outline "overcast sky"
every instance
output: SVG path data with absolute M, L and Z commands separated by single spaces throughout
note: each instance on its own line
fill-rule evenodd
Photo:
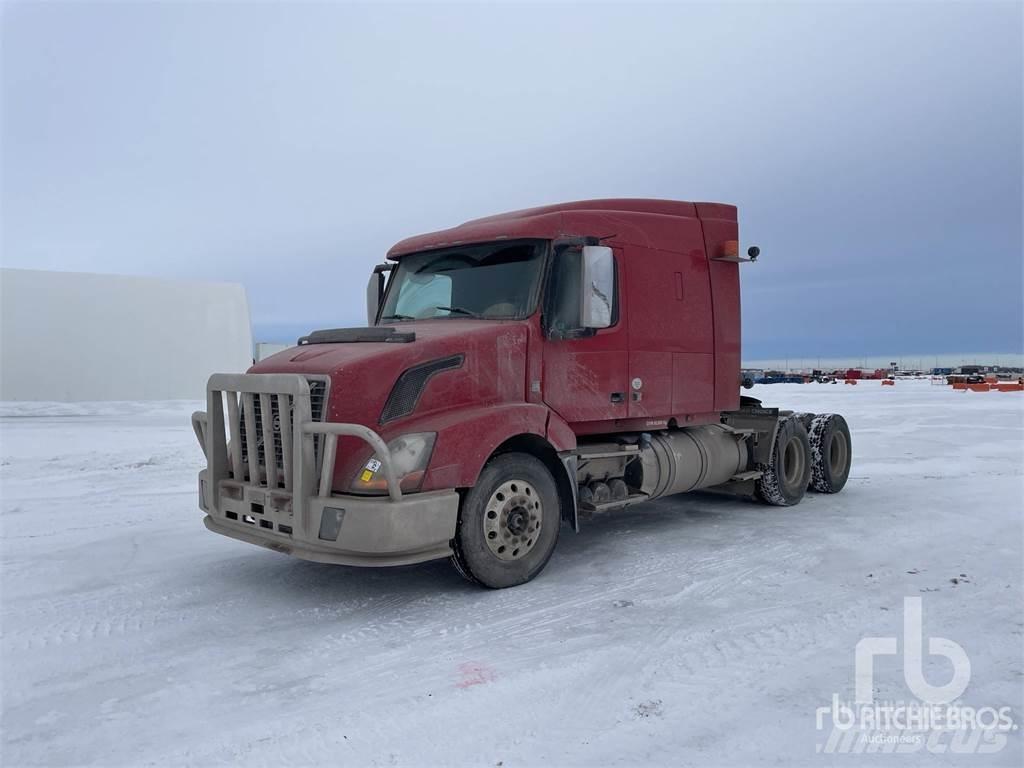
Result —
M 634 196 L 733 202 L 740 207 L 741 241 L 761 245 L 761 261 L 743 267 L 745 358 L 1022 350 L 1022 4 L 667 6 L 280 6 L 252 3 L 56 3 L 3 4 L 2 69 L 2 258 L 4 266 L 241 281 L 248 289 L 257 339 L 290 339 L 314 327 L 362 324 L 366 274 L 397 239 L 503 210 L 580 198 Z

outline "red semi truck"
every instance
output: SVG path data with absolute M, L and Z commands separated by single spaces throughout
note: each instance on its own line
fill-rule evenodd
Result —
M 730 205 L 635 199 L 573 202 L 497 215 L 399 242 L 373 271 L 368 288 L 368 327 L 316 331 L 242 374 L 214 374 L 207 383 L 207 411 L 193 414 L 193 426 L 208 463 L 199 475 L 199 502 L 207 529 L 308 560 L 353 565 L 398 565 L 448 557 L 466 577 L 493 589 L 527 582 L 544 569 L 564 524 L 578 531 L 581 519 L 670 494 L 708 488 L 753 497 L 774 505 L 796 505 L 808 489 L 837 493 L 847 481 L 851 458 L 850 432 L 839 414 L 793 414 L 741 396 L 739 263 L 757 259 L 756 247 L 740 256 L 736 207 Z

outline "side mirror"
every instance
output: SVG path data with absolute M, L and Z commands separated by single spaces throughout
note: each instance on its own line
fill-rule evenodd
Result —
M 580 306 L 581 312 L 580 327 L 586 329 L 608 328 L 612 323 L 612 305 L 614 293 L 615 272 L 612 248 L 605 246 L 584 246 L 582 250 L 581 267 Z
M 375 267 L 370 277 L 367 287 L 366 301 L 367 305 L 367 321 L 368 326 L 374 326 L 383 299 L 386 282 L 385 273 L 393 269 L 395 265 L 389 264 L 380 264 Z

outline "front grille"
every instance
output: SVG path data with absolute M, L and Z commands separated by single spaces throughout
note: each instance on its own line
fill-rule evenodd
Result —
M 267 462 L 261 397 L 257 395 L 249 399 L 243 398 L 239 406 L 238 431 L 240 441 L 243 478 L 233 477 L 237 480 L 247 480 L 251 483 L 265 484 L 268 466 Z M 274 464 L 277 469 L 277 487 L 282 488 L 287 487 L 288 480 L 285 476 L 284 453 L 280 416 L 281 402 L 287 402 L 292 424 L 294 429 L 293 407 L 289 396 L 281 394 L 269 395 L 271 410 L 271 418 Z M 326 379 L 314 378 L 307 378 L 310 391 L 311 417 L 314 422 L 320 422 L 325 419 L 328 388 Z M 261 478 L 249 477 L 249 459 L 250 447 L 255 444 L 257 463 L 260 468 Z M 253 419 L 257 439 L 251 441 L 247 432 L 246 407 L 247 403 L 252 403 Z M 313 435 L 315 466 L 319 466 L 322 435 Z

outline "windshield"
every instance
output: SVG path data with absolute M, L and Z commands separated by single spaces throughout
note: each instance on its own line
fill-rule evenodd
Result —
M 380 318 L 382 322 L 401 320 L 453 317 L 473 317 L 493 319 L 522 319 L 533 312 L 545 249 L 545 241 L 509 241 L 418 253 L 402 257 L 394 272 Z

